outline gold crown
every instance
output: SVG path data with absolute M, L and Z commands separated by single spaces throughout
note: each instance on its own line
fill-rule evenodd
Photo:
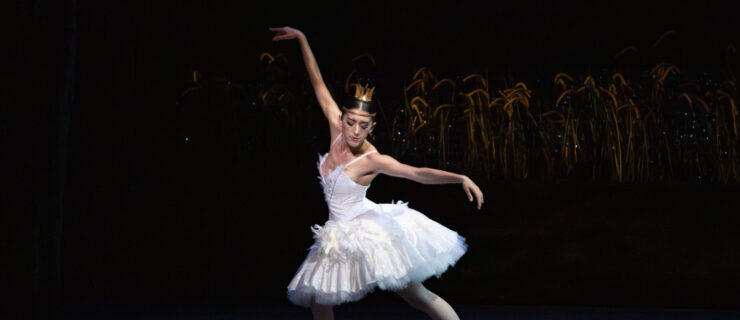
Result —
M 367 83 L 364 87 L 358 84 L 355 84 L 355 88 L 356 88 L 354 97 L 362 101 L 366 102 L 370 102 L 372 96 L 374 92 L 375 87 L 369 89 Z

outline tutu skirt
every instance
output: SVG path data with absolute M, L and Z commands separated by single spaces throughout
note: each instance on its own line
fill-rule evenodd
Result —
M 318 304 L 335 305 L 360 299 L 377 287 L 386 290 L 396 290 L 405 288 L 410 281 L 420 283 L 432 276 L 438 277 L 450 267 L 454 265 L 467 250 L 466 240 L 455 232 L 428 218 L 420 212 L 408 207 L 407 203 L 381 204 L 350 219 L 340 220 L 329 220 L 322 226 L 312 226 L 315 240 L 305 260 L 300 266 L 288 287 L 288 299 L 299 306 L 309 307 L 312 297 Z

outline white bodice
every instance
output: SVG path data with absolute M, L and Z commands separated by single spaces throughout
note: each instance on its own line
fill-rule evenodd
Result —
M 350 219 L 370 209 L 377 207 L 377 204 L 366 198 L 366 193 L 370 185 L 362 185 L 355 182 L 345 174 L 345 168 L 350 165 L 355 161 L 366 155 L 367 153 L 347 164 L 340 164 L 332 171 L 328 173 L 326 177 L 321 177 L 321 167 L 328 154 L 319 156 L 318 166 L 320 179 L 324 194 L 329 210 L 329 220 L 341 220 Z

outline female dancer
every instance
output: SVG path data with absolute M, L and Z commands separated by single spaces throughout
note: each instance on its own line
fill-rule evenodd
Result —
M 425 288 L 421 283 L 433 275 L 440 276 L 449 266 L 454 265 L 467 249 L 464 238 L 401 202 L 389 204 L 377 204 L 364 197 L 371 181 L 380 173 L 428 184 L 460 183 L 470 202 L 476 199 L 479 210 L 483 202 L 483 196 L 478 186 L 466 176 L 429 168 L 419 168 L 403 164 L 388 155 L 380 154 L 366 138 L 375 127 L 374 117 L 376 112 L 371 100 L 373 90 L 357 85 L 354 97 L 340 108 L 329 93 L 305 36 L 301 31 L 288 27 L 269 29 L 275 33 L 273 41 L 298 39 L 309 76 L 318 100 L 329 123 L 332 143 L 327 154 L 319 157 L 318 167 L 321 183 L 330 212 L 330 218 L 324 225 L 312 227 L 316 241 L 288 287 L 288 298 L 295 304 L 311 308 L 315 319 L 333 319 L 332 306 L 346 302 L 359 300 L 376 287 L 397 292 L 405 301 L 435 319 L 459 319 L 452 307 L 444 300 Z

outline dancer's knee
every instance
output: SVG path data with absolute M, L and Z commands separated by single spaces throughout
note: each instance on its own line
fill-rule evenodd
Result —
M 439 297 L 437 295 L 430 291 L 420 283 L 415 283 L 411 282 L 408 287 L 404 289 L 404 294 L 412 295 L 415 299 L 419 301 L 424 303 L 428 303 L 434 300 Z
M 424 311 L 428 309 L 431 302 L 438 298 L 436 295 L 427 289 L 420 283 L 410 283 L 406 288 L 396 291 L 402 298 L 414 307 L 420 310 Z

